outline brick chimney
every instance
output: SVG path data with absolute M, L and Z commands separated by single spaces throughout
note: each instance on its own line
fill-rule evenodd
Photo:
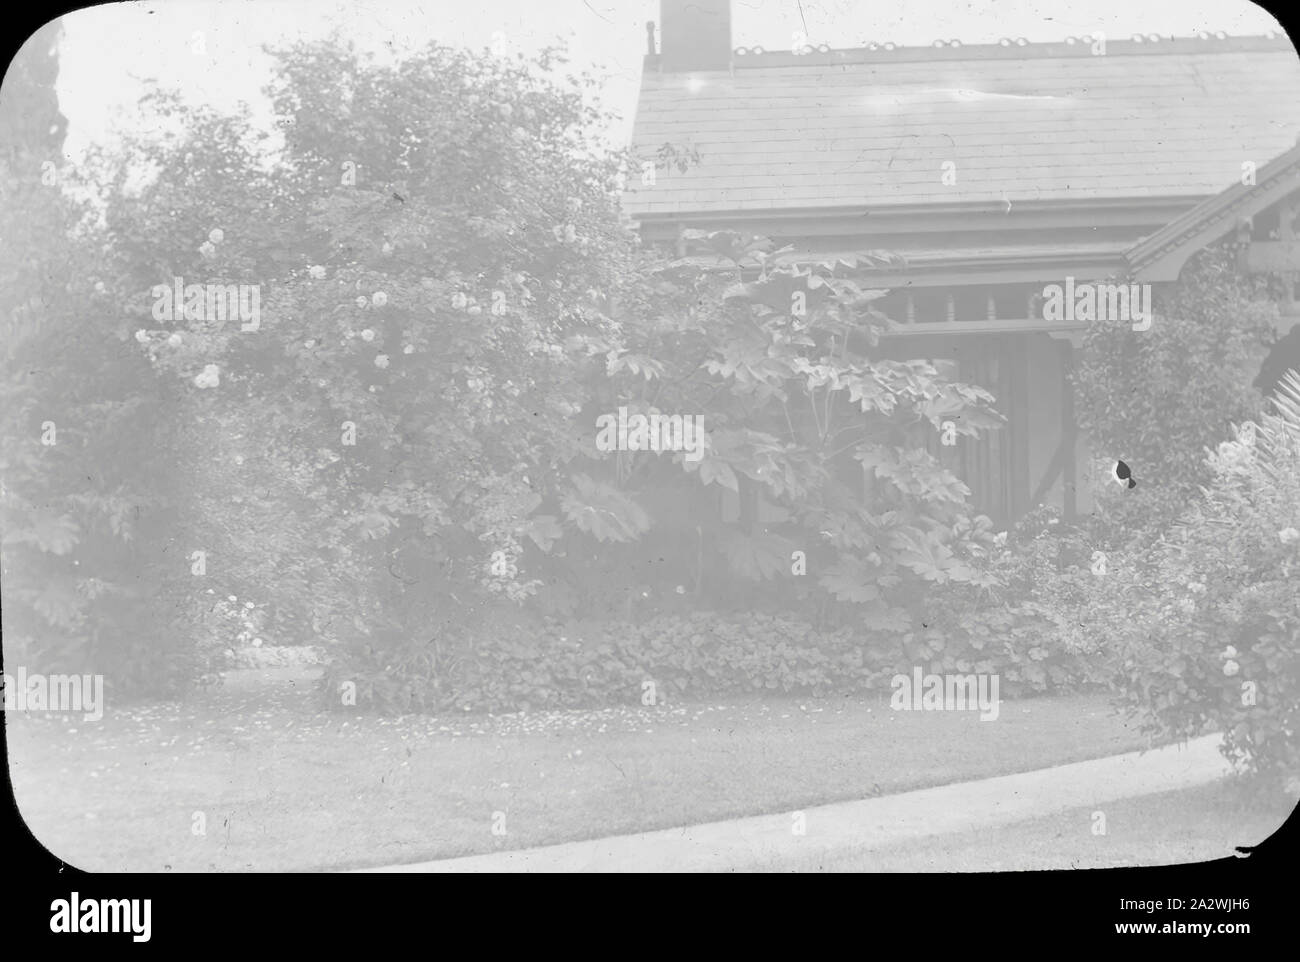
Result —
M 730 68 L 732 55 L 730 0 L 660 0 L 660 65 L 663 72 L 676 72 L 726 70 Z

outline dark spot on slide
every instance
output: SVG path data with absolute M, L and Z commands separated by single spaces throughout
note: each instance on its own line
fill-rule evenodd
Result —
M 1112 470 L 1112 475 L 1118 483 L 1122 484 L 1127 483 L 1127 487 L 1131 489 L 1136 487 L 1137 482 L 1132 476 L 1131 468 L 1122 460 L 1118 460 Z

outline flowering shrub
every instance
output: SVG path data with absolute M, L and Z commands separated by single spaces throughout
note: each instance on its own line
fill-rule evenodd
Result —
M 590 442 L 580 414 L 587 393 L 577 374 L 591 363 L 586 338 L 613 330 L 602 297 L 617 288 L 634 240 L 623 221 L 617 188 L 626 159 L 588 143 L 599 120 L 584 98 L 594 81 L 553 77 L 558 53 L 543 51 L 526 63 L 434 47 L 398 66 L 379 66 L 344 45 L 324 43 L 277 52 L 275 109 L 295 119 L 282 150 L 265 152 L 244 114 L 194 109 L 163 95 L 150 100 L 162 126 L 185 131 L 173 138 L 142 137 L 103 157 L 106 183 L 127 183 L 136 169 L 151 172 L 139 189 L 109 194 L 105 216 L 117 236 L 133 238 L 122 275 L 138 356 L 173 395 L 182 501 L 171 524 L 176 543 L 204 553 L 203 565 L 185 566 L 177 606 L 205 638 L 231 638 L 204 628 L 203 592 L 212 584 L 218 596 L 258 591 L 268 631 L 279 643 L 338 642 L 358 650 L 432 631 L 436 619 L 463 602 L 526 601 L 538 586 L 536 558 L 519 563 L 524 551 L 559 539 L 558 503 L 570 476 L 565 466 Z M 187 309 L 169 319 L 152 299 L 186 279 L 258 292 L 257 323 Z
M 1123 658 L 1118 682 L 1123 697 L 1153 730 L 1186 738 L 1201 733 L 1207 726 L 1223 730 L 1225 754 L 1243 771 L 1296 790 L 1300 772 L 1300 592 L 1300 381 L 1293 372 L 1285 379 L 1276 399 L 1277 411 L 1240 427 L 1205 458 L 1212 482 L 1172 532 L 1139 563 L 1126 563 L 1107 584 L 1132 602 L 1123 625 Z M 1128 580 L 1135 576 L 1143 581 L 1140 591 Z

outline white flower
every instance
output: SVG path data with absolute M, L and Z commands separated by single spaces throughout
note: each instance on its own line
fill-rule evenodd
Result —
M 675 587 L 675 592 L 680 595 L 685 593 L 686 589 L 681 584 Z
M 224 239 L 224 232 L 219 228 L 214 228 L 208 235 L 210 241 L 213 245 L 220 244 Z
M 254 603 L 250 602 L 246 602 L 245 604 L 245 608 L 248 609 L 252 609 L 255 607 Z
M 1220 659 L 1233 659 L 1237 657 L 1238 653 L 1234 646 L 1228 646 L 1220 655 Z
M 364 295 L 357 297 L 355 302 L 358 308 L 364 309 L 369 304 L 367 299 Z
M 106 289 L 104 283 L 101 281 L 97 281 L 94 286 L 94 290 L 99 293 L 103 293 Z
M 1008 532 L 1004 531 L 999 533 L 994 537 L 993 542 L 996 546 L 1002 546 L 1006 544 Z
M 176 347 L 180 346 L 182 342 L 182 336 L 178 333 L 173 333 L 168 337 L 167 342 L 170 346 Z
M 1284 544 L 1289 544 L 1300 539 L 1300 531 L 1293 527 L 1288 527 L 1278 532 L 1279 540 Z
M 200 374 L 195 377 L 194 382 L 199 388 L 217 387 L 220 383 L 219 370 L 218 366 L 213 364 L 208 364 Z
M 382 307 L 386 305 L 388 299 L 387 294 L 383 291 L 375 291 L 372 297 L 372 301 L 375 307 Z
M 462 292 L 458 292 L 452 296 L 452 305 L 457 309 L 464 309 L 468 303 L 468 297 Z
M 140 329 L 135 332 L 135 339 L 140 343 L 146 343 L 149 338 L 147 331 Z
M 377 367 L 384 369 L 389 366 L 389 357 L 385 354 L 378 354 L 375 359 L 374 362 Z
M 1193 582 L 1188 584 L 1188 590 L 1195 594 L 1204 594 L 1207 589 L 1205 584 L 1198 582 Z
M 368 342 L 373 340 L 375 336 L 375 332 L 371 329 L 364 329 L 359 333 L 362 339 Z
M 199 252 L 205 256 L 211 256 L 215 254 L 215 246 L 210 242 L 204 242 L 199 248 Z
M 326 275 L 326 267 L 319 265 L 313 265 L 309 267 L 308 272 L 311 277 L 315 279 L 323 279 Z
M 1230 660 L 1223 665 L 1223 673 L 1229 677 L 1235 676 L 1239 671 L 1239 666 L 1237 662 Z
M 254 638 L 251 644 L 255 647 L 260 647 L 263 643 L 261 638 Z
M 228 596 L 228 601 L 232 602 L 236 602 L 237 600 L 237 596 L 233 595 L 229 595 L 231 596 Z
M 1218 447 L 1218 470 L 1233 473 L 1240 473 L 1249 467 L 1253 460 L 1253 439 L 1244 439 L 1237 442 L 1223 442 Z
M 316 345 L 316 341 L 314 339 L 310 339 L 305 342 L 305 347 L 309 349 L 313 349 Z
M 381 246 L 382 253 L 387 254 L 391 253 L 393 250 L 393 246 L 390 242 L 386 242 Z
M 414 353 L 414 346 L 409 344 L 403 348 L 403 353 L 408 355 Z

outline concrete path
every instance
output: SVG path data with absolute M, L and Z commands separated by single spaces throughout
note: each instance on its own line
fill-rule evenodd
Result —
M 1229 766 L 1218 750 L 1219 735 L 1192 740 L 1188 744 L 1070 764 L 1023 773 L 805 809 L 802 813 L 806 830 L 801 836 L 793 831 L 797 812 L 786 812 L 601 839 L 369 870 L 376 872 L 696 872 L 779 869 L 785 860 L 804 860 L 822 853 L 843 855 L 911 839 L 965 831 L 1029 819 L 1069 809 L 1206 784 L 1228 774 Z

